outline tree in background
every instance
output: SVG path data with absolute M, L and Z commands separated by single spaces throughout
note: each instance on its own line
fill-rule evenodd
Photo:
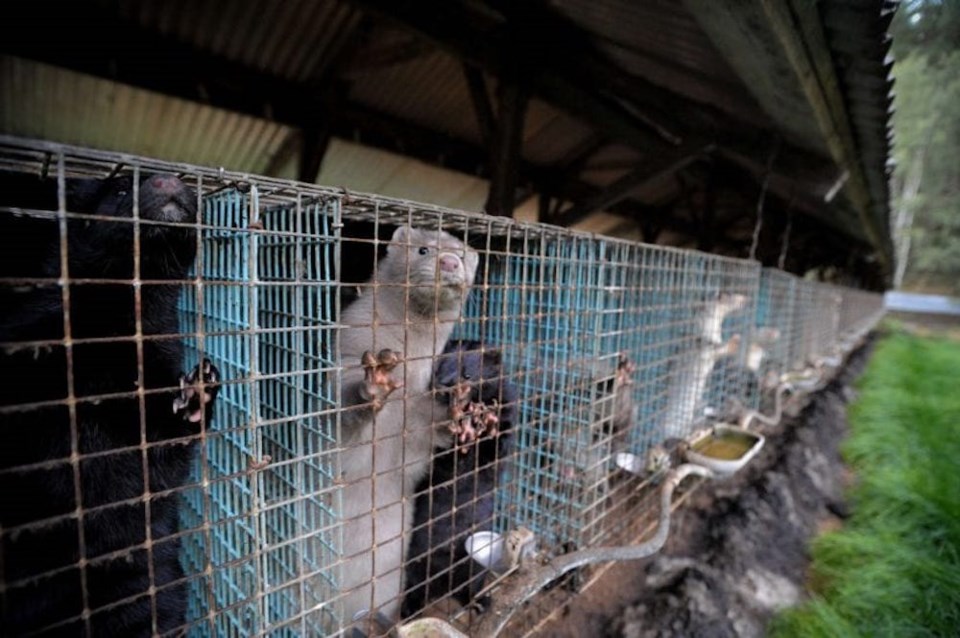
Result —
M 894 121 L 896 167 L 892 181 L 893 213 L 892 225 L 897 252 L 895 286 L 960 292 L 960 0 L 910 0 L 902 6 L 892 25 L 895 58 L 896 94 Z

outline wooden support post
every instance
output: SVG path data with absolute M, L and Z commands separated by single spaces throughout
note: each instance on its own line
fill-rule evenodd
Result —
M 538 217 L 537 222 L 546 223 L 550 221 L 552 210 L 552 201 L 553 199 L 547 190 L 541 190 L 538 196 Z
M 322 123 L 317 126 L 305 128 L 301 130 L 301 143 L 297 179 L 302 182 L 315 183 L 319 174 L 323 158 L 329 145 L 331 135 L 329 126 Z
M 715 171 L 711 165 L 702 194 L 701 209 L 699 213 L 698 244 L 698 249 L 707 252 L 712 252 L 716 244 L 716 215 L 717 181 Z
M 485 209 L 489 215 L 512 216 L 515 202 L 515 195 L 522 142 L 523 127 L 528 101 L 528 93 L 519 81 L 501 79 L 497 94 L 498 110 L 496 125 L 491 150 L 491 164 L 490 168 L 491 184 Z
M 493 112 L 482 71 L 464 62 L 463 67 L 464 74 L 472 100 L 483 147 L 490 149 L 496 128 L 496 118 Z

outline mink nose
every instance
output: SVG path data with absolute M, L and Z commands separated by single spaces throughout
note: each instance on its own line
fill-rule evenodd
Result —
M 158 193 L 167 194 L 175 194 L 184 188 L 184 184 L 176 176 L 166 174 L 153 176 L 149 181 L 149 185 Z
M 196 197 L 190 188 L 174 175 L 170 174 L 158 174 L 147 177 L 142 183 L 140 190 L 140 215 L 146 219 L 167 222 L 182 222 L 194 218 L 196 214 Z
M 450 255 L 441 255 L 439 259 L 440 269 L 447 272 L 454 272 L 460 267 L 460 261 L 457 257 Z

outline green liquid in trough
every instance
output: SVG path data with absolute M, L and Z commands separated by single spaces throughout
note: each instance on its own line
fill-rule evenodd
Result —
M 708 437 L 694 445 L 694 450 L 702 455 L 723 460 L 736 460 L 745 455 L 756 442 L 754 438 L 737 433 L 722 432 Z

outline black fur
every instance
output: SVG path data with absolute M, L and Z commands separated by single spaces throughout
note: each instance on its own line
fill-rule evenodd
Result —
M 115 558 L 97 558 L 145 542 L 145 504 L 115 504 L 144 494 L 144 460 L 140 447 L 142 428 L 149 444 L 198 434 L 199 395 L 177 403 L 183 360 L 181 340 L 143 340 L 143 388 L 171 388 L 145 397 L 143 420 L 137 396 L 76 402 L 74 430 L 68 405 L 58 404 L 2 414 L 0 429 L 0 579 L 0 635 L 15 635 L 57 625 L 47 633 L 73 635 L 83 632 L 78 519 L 61 517 L 82 509 L 86 588 L 94 635 L 150 636 L 153 621 L 148 587 L 156 585 L 156 630 L 167 631 L 184 623 L 185 584 L 168 584 L 184 577 L 179 558 L 178 517 L 179 494 L 150 498 L 153 584 L 149 579 L 148 552 L 141 546 Z M 102 180 L 67 180 L 67 208 L 70 212 L 102 215 L 124 221 L 70 219 L 67 232 L 70 337 L 76 339 L 135 336 L 137 309 L 131 280 L 134 274 L 133 181 L 129 176 Z M 56 281 L 46 284 L 0 281 L 0 407 L 68 398 L 67 351 L 64 346 L 63 294 Z M 0 204 L 25 209 L 23 215 L 0 210 L 0 277 L 57 278 L 62 275 L 59 219 L 34 215 L 28 209 L 57 210 L 56 183 L 18 174 L 0 174 Z M 138 355 L 135 341 L 76 343 L 72 349 L 73 392 L 78 399 L 137 390 Z M 184 280 L 196 254 L 196 234 L 192 228 L 140 224 L 140 279 L 145 280 Z M 173 176 L 149 176 L 140 183 L 139 212 L 141 221 L 192 222 L 196 219 L 196 193 Z M 150 448 L 146 455 L 149 488 L 152 494 L 182 487 L 196 448 L 192 438 Z M 142 334 L 151 336 L 178 333 L 177 302 L 181 284 L 144 282 L 141 287 Z M 80 452 L 78 487 L 70 459 L 73 432 Z M 12 532 L 6 530 L 56 517 L 57 521 Z M 216 380 L 216 369 L 207 366 L 205 380 Z M 20 468 L 45 461 L 56 462 L 49 467 Z M 53 342 L 42 346 L 16 346 L 29 341 Z M 109 609 L 97 609 L 134 596 L 139 596 Z M 205 407 L 207 424 L 212 417 L 212 400 Z M 206 389 L 212 399 L 217 388 Z
M 417 614 L 428 603 L 449 594 L 464 606 L 473 603 L 484 582 L 485 572 L 466 552 L 464 541 L 473 531 L 492 530 L 494 519 L 494 496 L 502 461 L 510 452 L 511 429 L 516 423 L 518 411 L 518 391 L 505 376 L 499 351 L 488 348 L 481 353 L 482 344 L 477 341 L 452 341 L 447 346 L 434 374 L 434 388 L 441 393 L 441 401 L 449 404 L 449 394 L 444 391 L 462 380 L 474 387 L 470 400 L 490 405 L 495 398 L 501 406 L 498 437 L 487 436 L 466 447 L 466 454 L 458 449 L 437 450 L 428 473 L 416 488 L 414 530 L 408 550 L 409 561 L 406 568 L 405 595 L 401 613 L 404 618 Z

